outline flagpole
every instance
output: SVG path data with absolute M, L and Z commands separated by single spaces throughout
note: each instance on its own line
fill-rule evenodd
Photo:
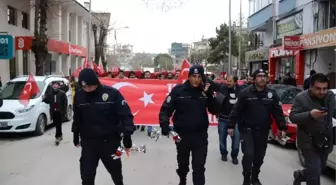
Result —
M 240 19 L 239 17 L 240 22 L 239 27 L 239 55 L 237 65 L 237 75 L 240 76 L 240 74 L 241 68 L 240 70 L 241 64 L 241 43 L 242 37 L 241 39 L 242 35 L 242 0 L 240 0 L 240 17 L 239 15 Z
M 228 74 L 231 75 L 231 69 L 232 71 L 231 67 L 232 69 L 231 64 L 231 41 L 232 43 L 231 38 L 231 0 L 229 0 L 229 49 L 228 64 Z
M 92 13 L 91 4 L 91 0 L 89 0 L 89 22 L 88 26 L 89 24 L 88 28 L 89 26 L 88 31 L 88 58 L 87 56 L 88 60 L 88 61 L 92 69 L 93 69 L 93 60 L 91 60 L 91 39 L 92 23 Z

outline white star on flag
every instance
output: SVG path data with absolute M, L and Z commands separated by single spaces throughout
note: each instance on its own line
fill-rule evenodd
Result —
M 152 102 L 152 97 L 154 94 L 155 93 L 149 94 L 147 94 L 144 90 L 144 96 L 143 97 L 138 100 L 140 100 L 144 102 L 144 107 L 148 107 L 146 106 L 150 103 L 154 104 L 153 100 Z

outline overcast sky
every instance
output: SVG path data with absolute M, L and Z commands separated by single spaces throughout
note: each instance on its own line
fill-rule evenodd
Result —
M 200 40 L 204 34 L 206 38 L 216 36 L 215 28 L 224 22 L 228 22 L 229 17 L 228 0 L 188 0 L 180 7 L 165 13 L 156 7 L 156 2 L 160 2 L 164 0 L 147 0 L 153 2 L 147 7 L 143 0 L 92 0 L 92 7 L 93 11 L 107 12 L 111 12 L 111 22 L 116 22 L 115 27 L 122 27 L 127 26 L 130 28 L 117 31 L 117 43 L 130 44 L 134 45 L 135 52 L 160 53 L 168 52 L 171 43 L 176 42 L 191 43 Z M 239 20 L 239 0 L 232 0 L 232 20 Z M 248 5 L 247 0 L 243 0 L 243 12 L 247 17 L 248 11 Z M 112 45 L 114 42 L 114 37 L 111 33 L 108 37 L 108 43 Z M 78 0 L 83 4 L 85 0 Z

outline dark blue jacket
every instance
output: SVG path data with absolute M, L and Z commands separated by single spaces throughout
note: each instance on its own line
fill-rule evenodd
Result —
M 168 128 L 170 121 L 170 117 L 173 115 L 174 130 L 179 133 L 207 132 L 209 123 L 208 117 L 207 110 L 212 114 L 216 114 L 219 108 L 218 104 L 213 96 L 213 91 L 209 90 L 207 94 L 204 93 L 201 88 L 192 88 L 188 80 L 184 84 L 176 85 L 172 90 L 162 105 L 159 115 L 160 126 Z
M 81 90 L 81 91 L 76 92 L 74 99 L 74 117 L 72 130 L 75 134 L 79 134 L 81 138 L 94 139 L 105 139 L 120 138 L 120 134 L 122 133 L 125 135 L 132 135 L 135 129 L 133 121 L 133 116 L 131 112 L 130 108 L 119 91 L 115 88 L 99 85 L 96 91 L 92 93 L 87 93 Z

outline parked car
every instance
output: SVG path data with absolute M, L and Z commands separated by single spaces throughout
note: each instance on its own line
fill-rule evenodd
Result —
M 39 88 L 40 92 L 35 96 L 31 98 L 27 106 L 22 105 L 19 101 L 19 98 L 29 76 L 22 76 L 12 79 L 1 88 L 1 93 L 3 100 L 3 105 L 0 109 L 0 133 L 12 133 L 33 132 L 37 135 L 42 135 L 45 131 L 46 126 L 52 123 L 52 119 L 50 115 L 50 106 L 42 101 L 42 95 L 45 95 L 47 91 L 49 91 L 53 83 L 57 82 L 61 84 L 61 89 L 65 91 L 68 99 L 68 108 L 64 120 L 72 120 L 72 97 L 70 85 L 69 81 L 61 76 L 51 75 L 49 76 L 33 76 Z
M 296 87 L 288 85 L 274 84 L 269 84 L 268 87 L 276 92 L 276 93 L 280 99 L 280 101 L 282 105 L 283 114 L 284 114 L 288 129 L 286 133 L 288 137 L 284 139 L 279 137 L 279 130 L 276 124 L 274 118 L 272 123 L 269 135 L 269 141 L 276 141 L 283 145 L 285 145 L 291 143 L 296 143 L 296 127 L 297 125 L 293 123 L 289 120 L 289 115 L 294 99 L 296 95 L 303 91 L 303 89 Z
M 335 145 L 336 141 L 336 119 L 333 118 L 333 137 L 334 135 L 333 142 L 333 149 L 332 154 L 331 152 L 327 160 L 327 166 L 335 170 L 336 170 L 336 149 Z M 298 151 L 298 154 L 301 165 L 304 166 L 305 164 L 303 156 L 301 151 L 299 147 L 297 147 Z M 336 89 L 332 89 L 332 90 L 335 95 L 335 101 L 336 99 Z

